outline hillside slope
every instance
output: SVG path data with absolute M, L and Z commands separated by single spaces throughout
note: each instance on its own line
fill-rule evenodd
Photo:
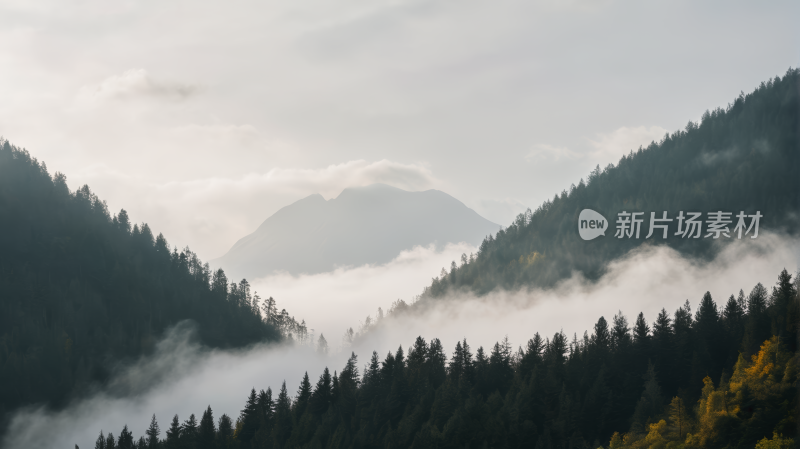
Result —
M 239 347 L 253 342 L 281 338 L 275 327 L 264 322 L 253 308 L 246 282 L 229 291 L 228 281 L 222 269 L 212 273 L 189 249 L 179 252 L 171 249 L 162 235 L 154 236 L 147 224 L 131 225 L 125 210 L 111 217 L 105 204 L 86 185 L 71 193 L 62 174 L 50 176 L 44 163 L 40 163 L 27 152 L 0 139 L 0 416 L 19 405 L 37 402 L 60 406 L 93 383 L 106 380 L 112 362 L 149 353 L 165 328 L 185 319 L 193 320 L 203 343 L 216 347 Z
M 783 78 L 778 77 L 760 85 L 753 93 L 741 95 L 725 108 L 705 112 L 700 123 L 689 122 L 686 128 L 625 156 L 615 165 L 593 171 L 588 178 L 544 203 L 534 212 L 520 215 L 509 227 L 485 239 L 476 257 L 435 279 L 423 294 L 423 298 L 443 297 L 449 291 L 467 289 L 482 295 L 496 288 L 512 289 L 532 285 L 548 287 L 578 271 L 590 279 L 599 278 L 608 262 L 643 244 L 666 244 L 687 256 L 710 259 L 726 244 L 746 244 L 752 233 L 740 240 L 737 235 L 715 239 L 707 236 L 709 212 L 731 212 L 728 230 L 733 231 L 738 222 L 736 215 L 743 211 L 748 215 L 761 213 L 759 228 L 762 232 L 784 232 L 795 236 L 800 228 L 800 77 L 800 71 L 791 68 Z M 601 213 L 609 223 L 606 235 L 590 241 L 581 240 L 578 230 L 578 216 L 586 208 Z M 702 212 L 702 236 L 696 239 L 676 234 L 680 211 Z M 643 212 L 639 237 L 615 238 L 618 213 Z M 666 240 L 658 230 L 648 239 L 651 211 L 660 219 L 664 211 L 672 220 Z
M 241 239 L 222 257 L 211 262 L 225 267 L 228 271 L 247 278 L 254 278 L 278 270 L 284 270 L 293 273 L 316 273 L 328 271 L 340 266 L 387 263 L 404 250 L 420 245 L 455 243 L 465 241 L 476 245 L 487 235 L 496 231 L 499 226 L 483 218 L 453 197 L 437 190 L 410 192 L 380 184 L 370 186 L 345 189 L 337 198 L 326 201 L 320 194 L 312 195 L 283 208 L 264 221 L 255 232 Z

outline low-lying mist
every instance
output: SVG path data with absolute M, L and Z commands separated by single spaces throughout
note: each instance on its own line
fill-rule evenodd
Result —
M 747 293 L 759 282 L 770 288 L 782 268 L 797 271 L 800 242 L 776 235 L 761 234 L 758 239 L 727 246 L 712 263 L 696 263 L 663 246 L 642 248 L 611 264 L 607 274 L 594 284 L 576 275 L 551 290 L 497 292 L 479 298 L 466 294 L 456 295 L 418 308 L 412 313 L 391 315 L 355 340 L 352 346 L 322 356 L 310 348 L 288 344 L 258 345 L 239 351 L 208 350 L 194 342 L 192 323 L 180 323 L 165 334 L 154 354 L 131 365 L 119 367 L 109 386 L 56 412 L 34 406 L 16 412 L 1 445 L 9 448 L 92 447 L 100 430 L 117 436 L 126 423 L 137 438 L 144 433 L 154 412 L 164 435 L 172 416 L 178 413 L 182 422 L 193 412 L 198 418 L 210 403 L 216 421 L 223 412 L 236 419 L 251 388 L 279 390 L 284 379 L 291 394 L 296 392 L 304 372 L 308 372 L 313 385 L 325 366 L 340 371 L 352 349 L 358 356 L 362 368 L 375 349 L 383 356 L 401 345 L 406 349 L 418 335 L 441 338 L 449 358 L 456 341 L 466 337 L 473 349 L 489 346 L 507 335 L 514 348 L 525 343 L 536 331 L 546 338 L 562 330 L 570 337 L 590 331 L 600 315 L 609 319 L 621 310 L 631 324 L 640 310 L 651 324 L 662 307 L 672 313 L 688 299 L 694 311 L 705 291 L 710 291 L 720 310 L 728 297 L 742 289 Z M 346 327 L 357 327 L 369 313 L 374 317 L 377 306 L 386 310 L 396 298 L 412 299 L 444 265 L 475 248 L 452 245 L 440 251 L 430 248 L 415 248 L 385 266 L 366 266 L 310 276 L 276 275 L 253 282 L 262 296 L 272 296 L 298 319 L 304 318 L 310 327 L 324 332 L 332 348 L 338 348 Z
M 653 323 L 659 311 L 664 307 L 671 315 L 688 300 L 694 313 L 705 291 L 710 292 L 720 312 L 731 293 L 736 296 L 741 288 L 747 294 L 759 281 L 770 289 L 783 267 L 795 274 L 800 264 L 800 241 L 772 234 L 761 234 L 758 239 L 726 246 L 712 263 L 689 260 L 668 247 L 644 245 L 610 264 L 607 273 L 596 282 L 590 282 L 577 273 L 552 289 L 540 290 L 497 291 L 481 297 L 461 293 L 420 305 L 411 312 L 392 316 L 355 341 L 356 354 L 368 354 L 373 349 L 382 348 L 382 355 L 402 342 L 405 348 L 418 335 L 439 338 L 446 349 L 452 350 L 457 341 L 467 337 L 471 347 L 490 346 L 507 335 L 514 347 L 523 346 L 538 331 L 544 339 L 562 330 L 571 341 L 575 333 L 580 340 L 586 330 L 591 335 L 594 324 L 601 315 L 610 323 L 613 316 L 621 311 L 632 326 L 639 312 L 643 312 L 648 323 Z
M 351 327 L 358 331 L 360 321 L 364 321 L 367 315 L 375 315 L 379 307 L 386 311 L 395 300 L 402 299 L 408 302 L 421 293 L 425 285 L 430 283 L 431 278 L 438 275 L 442 267 L 449 266 L 451 261 L 458 260 L 462 254 L 469 254 L 478 250 L 467 243 L 447 245 L 440 249 L 433 245 L 426 247 L 418 246 L 402 253 L 387 265 L 365 265 L 357 267 L 343 267 L 327 273 L 294 276 L 288 273 L 278 274 L 254 280 L 252 286 L 262 298 L 273 296 L 279 309 L 284 308 L 299 321 L 304 318 L 309 328 L 313 328 L 317 337 L 321 332 L 332 347 L 338 347 L 345 330 Z

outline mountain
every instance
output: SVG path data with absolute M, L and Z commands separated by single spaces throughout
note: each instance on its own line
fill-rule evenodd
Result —
M 757 283 L 750 292 L 713 299 L 710 292 L 697 291 L 698 304 L 687 302 L 672 313 L 663 308 L 657 316 L 624 316 L 616 304 L 608 304 L 609 320 L 600 315 L 590 332 L 570 338 L 561 331 L 551 336 L 536 334 L 516 351 L 507 338 L 487 348 L 470 346 L 465 338 L 448 354 L 437 336 L 419 337 L 385 356 L 352 353 L 345 366 L 309 374 L 278 384 L 253 386 L 234 429 L 231 417 L 221 416 L 216 434 L 210 405 L 203 416 L 209 430 L 197 440 L 197 447 L 298 448 L 585 448 L 633 449 L 656 448 L 795 448 L 798 440 L 798 367 L 800 363 L 800 283 L 784 268 L 773 285 Z M 433 282 L 421 300 L 408 307 L 398 306 L 373 326 L 382 326 L 398 314 L 425 314 L 431 301 L 459 288 L 482 293 L 498 288 L 550 285 L 577 270 L 591 277 L 599 276 L 607 262 L 645 244 L 667 245 L 703 264 L 725 245 L 749 243 L 750 235 L 713 238 L 676 235 L 677 221 L 665 237 L 646 238 L 647 228 L 638 237 L 613 238 L 618 213 L 666 211 L 674 220 L 679 211 L 702 212 L 705 235 L 707 214 L 714 211 L 761 213 L 760 229 L 790 238 L 799 232 L 800 190 L 800 71 L 790 70 L 783 79 L 775 78 L 725 108 L 706 113 L 702 120 L 622 159 L 618 165 L 595 170 L 590 177 L 484 241 L 477 256 Z M 589 207 L 613 223 L 606 235 L 587 241 L 579 238 L 579 215 Z M 182 436 L 177 416 L 165 445 L 180 445 Z M 661 287 L 665 273 L 647 273 Z M 497 324 L 487 316 L 487 328 Z
M 437 190 L 410 192 L 382 184 L 374 184 L 369 186 L 345 189 L 338 197 L 327 201 L 319 194 L 311 195 L 279 210 L 262 223 L 255 232 L 242 238 L 222 257 L 211 262 L 217 266 L 224 266 L 228 271 L 251 279 L 281 270 L 291 273 L 318 273 L 332 270 L 338 266 L 346 266 L 387 263 L 402 251 L 420 245 L 466 242 L 477 245 L 485 236 L 496 231 L 499 226 L 485 219 L 448 194 Z
M 726 244 L 746 245 L 754 232 L 740 240 L 737 235 L 706 237 L 713 212 L 730 212 L 727 229 L 732 232 L 738 223 L 736 216 L 743 211 L 748 215 L 760 214 L 759 231 L 797 236 L 800 231 L 800 78 L 799 69 L 789 69 L 783 78 L 775 77 L 748 94 L 742 94 L 726 107 L 704 112 L 699 123 L 689 122 L 686 127 L 621 158 L 617 165 L 611 164 L 602 169 L 598 166 L 587 179 L 556 195 L 534 211 L 519 215 L 513 224 L 484 240 L 476 257 L 435 281 L 423 292 L 422 299 L 441 297 L 454 290 L 469 290 L 481 295 L 498 288 L 514 289 L 533 285 L 547 287 L 578 272 L 590 279 L 597 279 L 610 261 L 643 244 L 668 245 L 688 257 L 709 260 Z M 597 210 L 609 223 L 606 235 L 587 241 L 582 240 L 578 231 L 579 214 L 585 209 Z M 640 234 L 615 238 L 618 218 L 623 213 L 643 213 Z M 702 237 L 677 234 L 681 212 L 701 212 Z M 660 219 L 665 211 L 670 221 L 667 239 L 658 229 L 653 237 L 647 238 L 652 211 Z M 748 228 L 753 218 L 746 218 Z
M 125 209 L 112 216 L 104 203 L 86 185 L 70 192 L 63 174 L 49 175 L 46 166 L 26 151 L 0 139 L 0 423 L 5 413 L 23 404 L 46 403 L 57 407 L 107 379 L 113 366 L 121 360 L 136 358 L 152 351 L 156 342 L 167 328 L 183 320 L 193 320 L 202 343 L 214 347 L 241 347 L 255 342 L 281 339 L 278 329 L 265 321 L 253 307 L 253 300 L 246 281 L 229 285 L 222 269 L 212 272 L 188 248 L 180 252 L 171 249 L 163 235 L 154 236 L 147 223 L 132 224 Z

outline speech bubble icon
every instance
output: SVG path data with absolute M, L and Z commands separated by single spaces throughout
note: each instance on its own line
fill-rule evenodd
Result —
M 591 240 L 605 234 L 605 232 L 608 227 L 608 221 L 600 214 L 590 209 L 583 209 L 579 216 L 579 231 L 580 237 L 584 240 Z

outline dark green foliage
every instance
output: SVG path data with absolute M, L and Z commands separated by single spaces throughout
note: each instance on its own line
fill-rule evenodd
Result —
M 213 413 L 210 404 L 204 412 L 199 425 L 197 440 L 197 449 L 215 449 L 216 429 L 213 417 Z
M 106 446 L 105 444 L 106 449 L 112 449 L 117 447 L 116 442 L 112 433 L 110 432 L 109 432 L 106 439 Z
M 166 432 L 166 438 L 165 445 L 166 449 L 180 449 L 180 437 L 182 429 L 177 413 L 173 418 L 171 422 L 170 428 Z
M 233 423 L 229 416 L 227 414 L 223 414 L 220 418 L 218 424 L 218 429 L 216 441 L 217 441 L 217 447 L 221 449 L 227 449 L 235 447 Z
M 201 342 L 213 347 L 239 347 L 253 342 L 280 338 L 274 327 L 262 321 L 246 302 L 251 300 L 239 286 L 246 286 L 245 280 L 228 294 L 228 281 L 221 269 L 213 273 L 189 250 L 170 249 L 163 235 L 154 236 L 148 224 L 132 225 L 125 209 L 112 217 L 104 203 L 86 185 L 70 193 L 63 175 L 50 176 L 45 166 L 23 150 L 0 138 L 0 415 L 25 403 L 44 402 L 58 407 L 96 382 L 107 380 L 112 362 L 147 354 L 165 329 L 181 320 L 190 319 L 196 321 Z
M 520 214 L 513 223 L 482 242 L 476 257 L 462 260 L 462 264 L 443 271 L 422 294 L 423 300 L 445 297 L 450 291 L 469 290 L 481 296 L 497 288 L 512 289 L 534 285 L 546 288 L 578 271 L 590 279 L 598 279 L 612 260 L 647 242 L 656 245 L 667 245 L 685 255 L 710 261 L 725 244 L 747 244 L 748 237 L 687 239 L 674 235 L 679 211 L 701 211 L 705 221 L 707 212 L 718 211 L 753 214 L 761 211 L 760 230 L 796 234 L 800 228 L 800 175 L 800 69 L 789 69 L 783 78 L 777 77 L 762 84 L 751 94 L 738 96 L 725 110 L 718 108 L 704 114 L 699 124 L 691 122 L 685 128 L 624 156 L 616 166 L 598 167 L 590 174 L 586 183 L 582 180 L 568 192 L 564 191 L 532 212 Z M 579 212 L 587 208 L 600 212 L 610 222 L 606 236 L 589 241 L 582 241 L 577 232 Z M 615 239 L 616 214 L 623 211 L 645 212 L 640 238 Z M 646 239 L 651 211 L 659 217 L 664 210 L 672 220 L 670 234 L 665 241 L 656 230 L 654 238 Z
M 146 432 L 146 440 L 148 449 L 157 449 L 159 446 L 159 442 L 160 428 L 156 420 L 155 414 L 151 417 L 151 422 Z
M 104 436 L 102 431 L 101 431 L 95 444 L 95 449 L 106 449 L 106 439 Z
M 128 426 L 126 424 L 121 431 L 117 444 L 118 449 L 132 449 L 134 444 L 134 439 L 131 431 L 128 430 Z
M 507 338 L 493 345 L 487 354 L 481 346 L 473 356 L 466 340 L 457 342 L 448 367 L 444 363 L 446 356 L 438 339 L 416 338 L 406 354 L 402 347 L 380 360 L 375 352 L 360 379 L 356 355 L 352 353 L 339 375 L 325 368 L 313 390 L 306 373 L 303 377 L 294 402 L 290 399 L 284 381 L 272 412 L 272 391 L 251 391 L 239 421 L 237 441 L 232 439 L 232 422 L 223 415 L 216 437 L 218 447 L 261 448 L 332 448 L 595 447 L 610 440 L 615 431 L 642 440 L 658 421 L 679 422 L 681 439 L 689 433 L 713 436 L 715 444 L 707 447 L 749 447 L 775 430 L 787 438 L 797 438 L 793 412 L 798 406 L 796 368 L 780 372 L 784 387 L 772 385 L 770 394 L 752 391 L 752 379 L 725 400 L 736 403 L 742 410 L 711 423 L 708 417 L 718 413 L 685 405 L 710 402 L 715 389 L 709 373 L 720 373 L 719 391 L 730 388 L 732 372 L 738 383 L 745 377 L 756 378 L 757 372 L 747 373 L 743 354 L 731 362 L 724 355 L 736 351 L 746 341 L 745 330 L 759 316 L 784 316 L 800 302 L 793 276 L 781 272 L 775 292 L 783 288 L 789 299 L 777 299 L 776 293 L 760 307 L 761 286 L 754 288 L 752 316 L 741 308 L 743 301 L 729 300 L 722 314 L 710 294 L 703 294 L 693 318 L 688 302 L 671 315 L 662 308 L 651 329 L 640 313 L 632 335 L 625 315 L 615 314 L 612 327 L 603 316 L 598 319 L 591 334 L 569 342 L 562 331 L 545 340 L 537 333 L 516 353 Z M 773 350 L 765 357 L 762 340 L 762 363 L 797 364 L 798 354 Z M 260 415 L 256 431 L 248 430 L 251 414 Z M 200 435 L 206 422 L 212 422 L 210 407 L 201 421 Z M 741 335 L 738 341 L 728 339 L 728 335 Z M 183 429 L 193 428 L 191 417 Z M 242 437 L 252 431 L 253 438 Z
M 254 438 L 260 424 L 260 416 L 258 404 L 258 399 L 254 387 L 251 391 L 244 408 L 240 414 L 239 420 L 241 423 L 241 428 L 237 435 L 237 439 L 246 445 Z
M 184 422 L 181 428 L 180 441 L 182 447 L 190 448 L 194 448 L 196 446 L 198 437 L 198 424 L 195 415 L 191 414 L 188 420 L 184 421 Z

